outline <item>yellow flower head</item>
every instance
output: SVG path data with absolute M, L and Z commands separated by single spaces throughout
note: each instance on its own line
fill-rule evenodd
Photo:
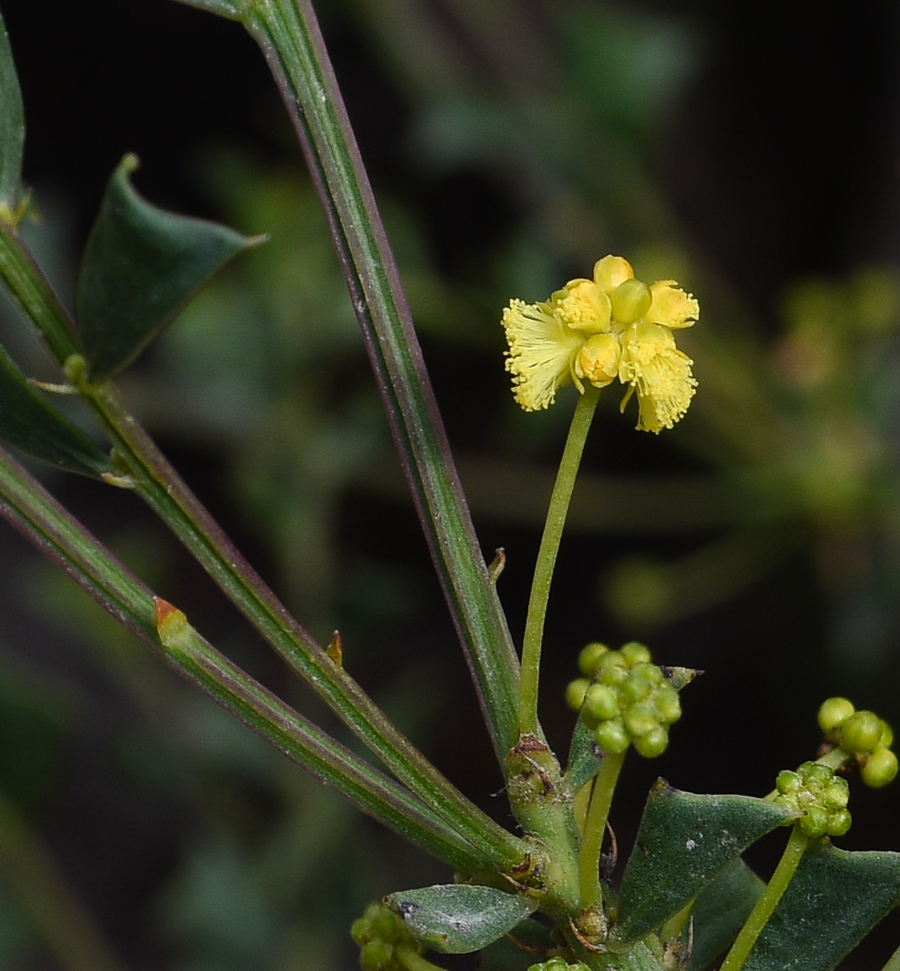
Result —
M 514 298 L 503 312 L 502 322 L 509 347 L 505 368 L 512 373 L 513 393 L 519 405 L 526 411 L 540 410 L 552 404 L 558 389 L 572 382 L 582 394 L 586 382 L 601 389 L 617 379 L 629 387 L 621 406 L 636 392 L 640 408 L 637 429 L 656 432 L 670 427 L 684 415 L 697 386 L 691 371 L 692 360 L 676 347 L 672 331 L 692 326 L 699 317 L 699 302 L 668 279 L 648 285 L 635 277 L 631 266 L 624 258 L 610 255 L 595 263 L 593 279 L 573 279 L 544 302 L 529 304 Z

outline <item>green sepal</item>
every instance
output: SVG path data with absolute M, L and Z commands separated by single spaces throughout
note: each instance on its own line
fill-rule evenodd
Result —
M 572 793 L 576 792 L 596 775 L 599 770 L 602 760 L 602 753 L 596 742 L 594 733 L 579 717 L 573 732 L 564 782 Z
M 765 883 L 739 858 L 730 862 L 708 886 L 698 895 L 691 912 L 693 931 L 690 941 L 691 947 L 688 971 L 702 971 L 735 940 L 739 932 L 765 888 Z
M 22 97 L 8 36 L 3 19 L 0 12 L 0 204 L 7 208 L 11 217 L 17 207 L 25 135 Z
M 749 846 L 771 830 L 794 817 L 790 810 L 759 798 L 736 795 L 699 795 L 678 791 L 660 779 L 650 791 L 635 846 L 623 876 L 616 936 L 620 941 L 632 941 L 643 937 L 679 912 L 731 862 Z
M 132 187 L 128 176 L 139 165 L 135 156 L 126 156 L 113 174 L 86 247 L 79 276 L 76 297 L 76 318 L 82 341 L 89 383 L 101 383 L 129 364 L 175 316 L 216 271 L 237 254 L 260 243 L 263 237 L 246 237 L 224 226 L 160 210 L 140 197 Z
M 0 349 L 0 440 L 47 463 L 66 470 L 96 477 L 115 470 L 110 458 L 83 432 L 48 402 L 31 384 L 1 346 Z
M 470 953 L 484 948 L 510 931 L 534 911 L 537 904 L 527 898 L 489 887 L 464 884 L 450 884 L 394 893 L 383 898 L 383 903 L 400 916 L 413 936 L 432 949 L 444 953 Z
M 900 853 L 879 851 L 857 852 L 842 851 L 825 842 L 809 846 L 795 874 L 743 966 L 743 971 L 829 971 L 900 901 Z

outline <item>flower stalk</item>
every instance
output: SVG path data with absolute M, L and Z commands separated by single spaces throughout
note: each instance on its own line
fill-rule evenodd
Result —
M 538 703 L 540 663 L 544 628 L 551 584 L 565 523 L 583 452 L 599 396 L 599 389 L 589 386 L 578 399 L 549 505 L 533 578 L 523 641 L 520 690 L 518 708 L 518 721 L 520 734 L 539 734 Z
M 759 936 L 766 925 L 794 875 L 810 841 L 798 824 L 791 827 L 791 834 L 781 859 L 767 886 L 741 930 L 719 971 L 738 971 L 742 968 Z

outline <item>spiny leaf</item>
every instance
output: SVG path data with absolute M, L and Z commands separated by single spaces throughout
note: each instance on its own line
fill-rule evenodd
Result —
M 847 852 L 826 844 L 809 847 L 793 878 L 743 966 L 743 971 L 831 971 L 841 960 L 900 900 L 900 854 L 893 852 Z
M 759 798 L 736 795 L 699 795 L 678 791 L 659 779 L 649 795 L 634 849 L 623 876 L 620 903 L 620 919 L 616 927 L 616 936 L 622 941 L 632 941 L 643 937 L 680 911 L 732 861 L 754 842 L 779 825 L 792 818 L 791 811 Z
M 161 210 L 141 198 L 130 184 L 129 175 L 139 164 L 134 156 L 126 156 L 112 176 L 85 251 L 76 294 L 76 316 L 86 357 L 88 381 L 99 384 L 129 364 L 174 317 L 215 272 L 237 254 L 260 243 L 263 237 L 245 237 L 230 229 L 204 220 L 186 217 Z

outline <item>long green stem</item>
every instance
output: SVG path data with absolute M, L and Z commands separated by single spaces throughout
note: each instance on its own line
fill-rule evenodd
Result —
M 321 199 L 329 223 L 410 487 L 479 697 L 495 751 L 501 762 L 518 737 L 515 710 L 518 687 L 518 664 L 509 631 L 473 527 L 399 277 L 310 0 L 271 0 L 245 3 L 244 24 L 261 46 L 284 98 Z M 187 0 L 215 10 L 221 4 Z
M 589 385 L 578 399 L 550 501 L 536 564 L 528 608 L 523 643 L 518 718 L 521 733 L 538 734 L 537 704 L 538 700 L 540 663 L 544 626 L 552 579 L 562 535 L 584 447 L 599 396 L 599 390 Z
M 113 444 L 123 468 L 133 478 L 135 489 L 170 527 L 235 604 L 291 666 L 303 676 L 335 712 L 404 784 L 503 869 L 517 865 L 526 853 L 521 841 L 483 813 L 426 760 L 345 671 L 337 668 L 249 565 L 124 406 L 112 385 L 99 388 L 84 389 L 86 403 Z M 15 234 L 0 232 L 0 273 L 22 308 L 34 321 L 57 360 L 76 351 L 73 326 L 61 304 Z
M 248 677 L 204 641 L 191 642 L 189 650 L 161 649 L 155 598 L 151 591 L 114 558 L 7 454 L 0 449 L 0 513 L 73 578 L 110 613 L 164 657 L 182 675 L 199 684 L 212 697 L 241 718 L 268 741 L 350 799 L 357 806 L 450 863 L 469 872 L 497 863 L 493 856 L 474 847 L 432 808 L 297 714 Z
M 124 405 L 112 386 L 106 385 L 87 398 L 101 424 L 113 442 L 117 454 L 134 480 L 134 487 L 193 554 L 231 600 L 283 658 L 287 661 L 399 780 L 500 867 L 509 868 L 520 862 L 526 854 L 522 842 L 483 813 L 445 778 L 392 723 L 347 672 L 334 664 L 256 573 L 162 455 Z
M 582 908 L 599 907 L 602 901 L 602 892 L 599 874 L 599 867 L 602 844 L 605 835 L 612 798 L 626 753 L 614 755 L 605 755 L 593 785 L 593 789 L 584 829 L 579 857 L 579 881 Z
M 721 967 L 719 971 L 738 971 L 742 968 L 756 941 L 772 914 L 777 904 L 794 875 L 810 839 L 802 833 L 799 826 L 794 825 L 791 831 L 791 835 L 782 857 L 774 873 L 767 886 L 744 925 Z

